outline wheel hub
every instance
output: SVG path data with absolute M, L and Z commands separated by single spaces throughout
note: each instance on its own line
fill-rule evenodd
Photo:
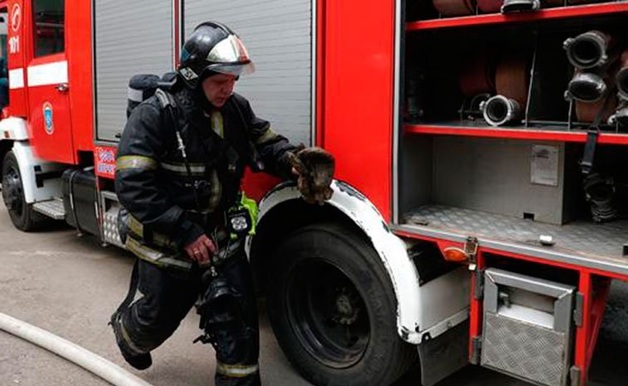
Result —
M 21 210 L 22 204 L 22 199 L 21 182 L 16 170 L 10 169 L 4 177 L 2 183 L 3 181 L 3 197 L 5 204 L 9 210 L 13 211 L 17 211 Z
M 289 309 L 290 324 L 301 326 L 295 333 L 301 345 L 317 360 L 332 368 L 347 368 L 359 362 L 365 353 L 370 337 L 370 324 L 367 310 L 361 297 L 346 274 L 335 266 L 318 261 L 308 262 L 294 270 L 289 282 Z
M 337 290 L 338 293 L 335 300 L 335 312 L 332 318 L 335 322 L 344 325 L 350 325 L 356 322 L 358 318 L 359 310 L 357 299 L 345 288 Z

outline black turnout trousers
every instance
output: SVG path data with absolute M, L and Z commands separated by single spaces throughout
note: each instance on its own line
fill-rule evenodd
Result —
M 202 280 L 204 270 L 196 268 L 189 272 L 180 272 L 162 268 L 138 258 L 133 271 L 129 293 L 118 310 L 122 315 L 122 322 L 133 346 L 143 352 L 150 352 L 159 346 L 174 333 L 180 323 L 209 285 Z M 232 289 L 240 295 L 239 303 L 247 330 L 237 329 L 233 331 L 220 331 L 220 338 L 212 343 L 215 347 L 217 364 L 216 386 L 236 386 L 260 385 L 259 371 L 250 372 L 250 368 L 257 366 L 259 353 L 259 329 L 253 284 L 248 262 L 243 252 L 220 264 L 219 273 L 226 279 Z

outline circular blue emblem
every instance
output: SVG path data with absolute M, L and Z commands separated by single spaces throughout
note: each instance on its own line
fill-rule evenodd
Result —
M 48 102 L 45 102 L 42 109 L 43 111 L 44 127 L 47 134 L 51 135 L 54 131 L 53 113 L 53 109 L 52 105 Z

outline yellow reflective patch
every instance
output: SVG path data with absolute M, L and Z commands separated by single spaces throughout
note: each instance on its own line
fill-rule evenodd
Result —
M 179 175 L 188 176 L 188 172 L 187 168 L 184 163 L 169 163 L 161 162 L 161 168 L 165 170 Z M 204 176 L 206 168 L 205 164 L 195 163 L 189 163 L 188 165 L 190 169 L 190 174 L 197 176 Z
M 259 145 L 272 140 L 276 138 L 279 135 L 271 129 L 273 128 L 268 128 L 261 136 L 256 139 L 255 144 Z
M 171 238 L 166 235 L 156 232 L 152 232 L 151 236 L 151 240 L 153 244 L 159 247 L 164 248 L 175 249 L 176 246 L 174 241 L 170 239 Z M 143 224 L 133 216 L 129 216 L 129 230 L 143 240 L 144 237 Z
M 177 255 L 171 257 L 161 252 L 144 245 L 130 237 L 127 239 L 125 247 L 139 258 L 157 265 L 161 267 L 175 267 L 187 270 L 191 269 L 192 266 L 191 262 L 184 261 L 177 259 Z
M 231 365 L 218 362 L 216 368 L 216 372 L 223 375 L 231 377 L 238 377 L 236 378 L 246 377 L 254 374 L 258 372 L 259 368 L 257 364 L 253 365 Z
M 143 156 L 123 156 L 119 157 L 116 161 L 116 166 L 117 170 L 133 169 L 154 170 L 158 168 L 158 163 L 153 159 L 149 157 Z
M 136 235 L 141 238 L 143 238 L 143 226 L 140 221 L 139 221 L 132 216 L 129 216 L 128 224 L 129 226 L 130 231 Z

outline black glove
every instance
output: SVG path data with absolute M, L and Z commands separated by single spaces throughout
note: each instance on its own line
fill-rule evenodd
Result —
M 319 147 L 310 147 L 306 148 L 302 148 L 295 153 L 288 153 L 288 158 L 291 164 L 298 175 L 297 185 L 305 201 L 311 204 L 316 203 L 322 205 L 324 201 L 330 199 L 333 192 L 330 186 L 332 182 L 335 168 L 335 162 L 334 158 L 330 153 Z

